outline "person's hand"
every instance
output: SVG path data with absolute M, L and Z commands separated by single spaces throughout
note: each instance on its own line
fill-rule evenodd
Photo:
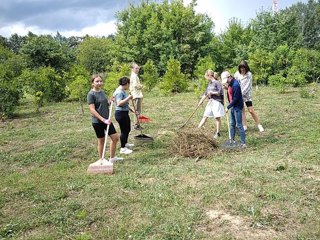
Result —
M 133 97 L 133 95 L 129 94 L 128 97 L 128 99 L 132 99 Z
M 227 114 L 229 110 L 227 107 L 225 111 Z
M 109 101 L 109 105 L 110 105 L 115 101 L 115 97 L 113 95 L 112 97 Z
M 135 113 L 138 117 L 140 114 L 138 111 L 135 111 Z
M 104 123 L 108 125 L 109 125 L 113 122 L 109 119 L 104 119 L 103 123 Z

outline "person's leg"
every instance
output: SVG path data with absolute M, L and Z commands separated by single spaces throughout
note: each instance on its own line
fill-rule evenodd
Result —
M 255 122 L 260 132 L 263 132 L 264 130 L 264 129 L 260 123 L 260 120 L 258 116 L 254 110 L 252 103 L 252 101 L 250 101 L 250 103 L 249 101 L 247 105 L 248 109 L 248 110 Z
M 245 131 L 247 128 L 246 116 L 245 111 L 245 106 L 242 110 L 242 124 L 244 128 Z
M 128 137 L 131 130 L 131 124 L 129 114 L 128 112 L 124 112 L 123 120 L 123 124 L 121 132 L 122 130 L 123 134 L 123 141 L 125 142 L 125 146 L 128 142 Z
M 135 109 L 138 113 L 138 115 L 136 115 L 136 119 L 135 126 L 140 126 L 140 124 L 138 118 L 141 113 L 142 109 L 142 100 L 141 98 L 137 98 L 133 100 L 135 105 Z
M 216 122 L 216 133 L 220 133 L 221 123 L 221 119 L 222 118 L 219 117 L 215 118 Z
M 98 144 L 97 146 L 99 159 L 100 159 L 102 158 L 103 150 L 104 143 L 105 139 L 105 137 L 101 138 L 98 138 Z
M 234 142 L 235 138 L 235 131 L 236 123 L 234 110 L 232 107 L 230 110 L 230 130 L 231 140 L 233 140 Z
M 257 126 L 258 125 L 260 124 L 260 120 L 258 116 L 254 110 L 253 106 L 249 106 L 251 107 L 248 107 L 248 110 L 254 120 Z
M 206 122 L 207 121 L 207 117 L 203 117 L 198 126 L 198 128 L 201 128 Z
M 95 131 L 97 138 L 97 147 L 99 159 L 101 159 L 102 158 L 104 142 L 105 140 L 105 130 L 107 126 L 108 125 L 106 125 L 102 123 L 92 123 L 92 125 Z
M 126 121 L 122 111 L 116 111 L 115 116 L 115 118 L 119 125 L 120 129 L 120 138 L 121 148 L 124 148 L 127 140 L 126 137 Z
M 108 134 L 111 140 L 110 141 L 110 158 L 114 158 L 115 157 L 116 145 L 119 140 L 119 137 L 113 124 L 112 122 L 109 127 Z
M 237 127 L 239 131 L 241 144 L 245 144 L 246 143 L 245 138 L 245 133 L 242 123 L 242 110 L 238 109 L 235 109 L 234 112 L 236 124 L 236 128 Z
M 110 143 L 110 158 L 114 158 L 115 156 L 116 149 L 116 145 L 119 140 L 119 137 L 117 133 L 113 133 L 115 134 L 109 135 L 109 136 L 111 140 Z

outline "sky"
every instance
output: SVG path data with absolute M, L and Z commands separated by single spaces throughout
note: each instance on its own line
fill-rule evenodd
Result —
M 54 35 L 58 32 L 65 37 L 76 36 L 83 36 L 87 34 L 93 36 L 107 36 L 116 32 L 116 13 L 129 7 L 130 4 L 139 4 L 141 0 L 1 0 L 0 9 L 0 36 L 9 37 L 15 33 L 21 36 L 27 35 L 29 31 L 37 35 L 44 34 L 50 34 Z M 215 25 L 214 32 L 218 34 L 225 30 L 228 25 L 229 20 L 234 17 L 240 20 L 243 24 L 247 24 L 249 20 L 255 18 L 256 14 L 262 10 L 272 10 L 273 0 L 198 0 L 195 9 L 197 13 L 205 13 L 212 19 Z M 307 3 L 307 0 L 278 0 L 278 9 L 280 10 L 299 2 Z M 185 5 L 189 4 L 192 0 L 184 0 Z M 161 2 L 161 0 L 157 0 L 156 2 Z

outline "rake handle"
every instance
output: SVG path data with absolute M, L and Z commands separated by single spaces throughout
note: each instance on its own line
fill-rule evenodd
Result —
M 110 125 L 111 124 L 108 124 L 106 129 L 105 132 L 105 139 L 103 148 L 102 159 L 104 159 L 105 155 L 106 147 L 108 136 Z M 113 105 L 113 101 L 112 100 L 110 105 L 109 112 L 108 120 L 112 119 L 111 118 L 112 109 Z
M 190 120 L 193 116 L 199 107 L 201 105 L 197 105 L 197 107 L 195 109 L 188 118 L 186 122 L 180 127 L 178 128 L 180 129 L 184 127 Z
M 230 123 L 229 120 L 229 116 L 227 115 L 229 115 L 226 111 L 226 116 L 227 126 L 228 130 L 229 140 L 231 140 Z M 227 97 L 227 91 L 225 88 L 224 93 L 224 103 L 226 107 L 227 104 L 227 99 L 226 101 Z

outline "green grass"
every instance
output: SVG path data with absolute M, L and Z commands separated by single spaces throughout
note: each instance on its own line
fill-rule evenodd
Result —
M 320 110 L 319 97 L 301 98 L 298 89 L 290 89 L 289 93 L 279 94 L 271 88 L 262 87 L 254 92 L 255 108 L 266 131 L 260 134 L 248 115 L 247 150 L 239 152 L 224 152 L 220 150 L 213 152 L 211 158 L 198 160 L 176 156 L 170 152 L 171 139 L 195 108 L 198 100 L 192 92 L 166 97 L 146 94 L 143 112 L 153 121 L 145 125 L 144 133 L 154 137 L 154 143 L 138 144 L 132 155 L 126 157 L 124 162 L 115 163 L 115 175 L 88 175 L 86 171 L 89 164 L 97 160 L 96 141 L 88 110 L 82 117 L 78 103 L 62 103 L 45 106 L 37 115 L 31 103 L 26 101 L 18 110 L 14 119 L 0 123 L 0 239 L 300 239 L 320 239 L 320 171 L 319 167 L 320 151 Z M 197 111 L 191 123 L 197 125 L 203 114 L 204 106 Z M 221 143 L 227 140 L 226 122 L 223 118 Z M 208 131 L 213 132 L 213 120 L 209 119 L 206 125 Z M 130 137 L 133 142 L 133 136 L 140 132 L 132 132 Z M 197 130 L 186 127 L 191 131 Z

